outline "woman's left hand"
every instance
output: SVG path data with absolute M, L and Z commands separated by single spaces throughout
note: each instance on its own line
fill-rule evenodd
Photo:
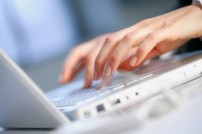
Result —
M 95 61 L 95 80 L 97 80 L 104 76 L 111 76 L 118 69 L 131 70 L 136 68 L 149 59 L 180 47 L 183 43 L 193 38 L 196 38 L 202 36 L 202 9 L 194 4 L 189 6 L 185 7 L 163 15 L 145 20 L 138 23 L 130 27 L 114 33 L 109 35 L 106 39 Z M 125 57 L 130 53 L 131 57 Z

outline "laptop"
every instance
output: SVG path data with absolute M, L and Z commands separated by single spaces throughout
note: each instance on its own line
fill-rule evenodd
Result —
M 76 120 L 81 120 L 96 117 L 103 114 L 131 103 L 137 103 L 141 101 L 165 90 L 173 89 L 176 87 L 184 84 L 202 76 L 202 52 L 173 57 L 166 60 L 156 60 L 133 71 L 117 74 L 109 84 L 109 85 L 98 90 L 94 89 L 97 83 L 93 83 L 93 87 L 86 90 L 81 89 L 82 85 L 82 81 L 76 81 L 72 83 L 53 90 L 45 94 L 7 55 L 0 49 L 0 108 L 0 126 L 6 128 L 24 128 L 29 129 L 36 128 L 43 129 L 56 128 L 64 124 L 66 124 Z

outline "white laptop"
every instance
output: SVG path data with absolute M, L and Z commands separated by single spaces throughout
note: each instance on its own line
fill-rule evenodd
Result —
M 97 90 L 93 88 L 86 90 L 81 89 L 83 83 L 81 81 L 77 81 L 45 94 L 3 51 L 0 51 L 0 123 L 0 127 L 9 128 L 30 128 L 54 128 L 75 120 L 92 118 L 100 115 L 100 114 L 108 112 L 117 108 L 123 107 L 129 103 L 136 103 L 165 90 L 171 89 L 198 78 L 202 76 L 202 52 L 187 55 L 178 57 L 174 57 L 164 61 L 156 60 L 132 72 L 124 73 L 117 75 L 107 87 Z

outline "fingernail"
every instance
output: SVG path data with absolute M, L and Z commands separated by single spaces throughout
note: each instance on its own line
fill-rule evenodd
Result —
M 137 61 L 137 57 L 135 56 L 133 56 L 130 62 L 131 67 L 132 66 L 136 66 L 135 65 Z
M 111 75 L 111 71 L 112 69 L 110 65 L 107 65 L 106 69 L 105 67 L 104 75 L 106 76 L 110 76 Z
M 101 82 L 100 81 L 99 85 L 96 86 L 96 89 L 100 89 L 108 85 L 109 81 L 110 82 L 112 78 L 112 76 L 103 76 Z

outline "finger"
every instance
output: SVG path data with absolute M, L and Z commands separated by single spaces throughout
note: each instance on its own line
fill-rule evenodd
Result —
M 97 90 L 102 88 L 108 85 L 112 79 L 112 76 L 108 77 L 104 77 L 106 76 L 102 77 L 102 80 L 101 81 L 96 87 Z
M 104 71 L 104 75 L 110 75 L 114 73 L 117 69 L 119 65 L 124 58 L 133 47 L 137 47 L 147 36 L 153 29 L 157 30 L 164 26 L 162 25 L 154 24 L 150 23 L 152 24 L 145 26 L 144 27 L 139 29 L 137 28 L 133 31 L 129 33 L 127 33 L 114 50 L 111 52 L 112 54 L 109 58 L 108 57 L 109 61 L 104 63 L 106 67 L 106 71 Z M 132 58 L 131 63 L 135 64 L 134 63 L 138 60 L 133 58 Z M 147 20 L 146 22 L 148 22 Z M 110 71 L 112 72 L 109 72 Z
M 72 67 L 71 71 L 66 71 L 65 73 L 65 70 L 63 71 L 64 73 L 61 74 L 64 75 L 66 76 L 62 76 L 60 79 L 60 83 L 63 84 L 71 82 L 75 77 L 82 69 L 83 67 L 84 69 L 84 63 L 81 61 L 78 63 L 73 67 Z
M 118 66 L 118 70 L 121 71 L 131 71 L 137 68 L 143 64 L 145 62 L 150 59 L 155 57 L 159 55 L 159 53 L 155 52 L 154 53 L 152 52 L 150 53 L 149 53 L 147 57 L 137 66 L 131 66 L 130 64 L 133 57 L 133 56 L 130 57 L 123 62 Z
M 96 59 L 95 64 L 96 72 L 99 73 L 99 78 L 103 73 L 105 67 L 107 71 L 105 74 L 111 74 L 109 73 L 110 71 L 114 72 L 123 56 L 127 52 L 130 47 L 131 49 L 130 45 L 127 47 L 128 44 L 134 44 L 134 47 L 140 43 L 137 41 L 141 41 L 151 30 L 152 29 L 157 29 L 163 26 L 161 25 L 151 25 L 153 20 L 152 19 L 148 19 L 143 21 L 142 21 L 133 26 L 128 28 L 125 30 L 118 32 L 117 33 L 107 37 L 107 38 L 103 46 Z M 114 50 L 118 47 L 118 48 L 118 50 L 110 60 L 110 58 L 113 53 Z M 110 64 L 108 66 L 106 65 L 108 60 L 110 61 Z M 141 28 L 141 30 L 137 30 L 140 28 Z M 137 31 L 141 31 L 142 32 L 137 32 Z M 120 47 L 119 48 L 118 46 L 122 46 Z M 133 32 L 133 33 L 130 32 L 134 31 Z M 134 35 L 135 33 L 135 37 Z
M 155 49 L 151 49 L 153 50 L 146 56 L 142 62 L 143 63 L 141 63 L 137 66 L 131 66 L 130 63 L 131 65 L 131 61 L 133 57 L 133 56 L 132 54 L 119 65 L 118 70 L 121 70 L 130 71 L 135 69 L 141 65 L 146 61 L 150 59 L 154 58 L 162 54 L 163 53 L 165 52 L 163 50 L 165 49 L 153 48 Z M 170 45 L 168 44 L 163 44 L 165 43 L 161 44 L 162 45 Z M 134 51 L 133 55 L 135 53 Z
M 118 70 L 122 71 L 120 70 L 129 71 L 130 71 L 134 69 L 134 67 L 130 65 L 130 61 L 131 61 L 133 55 L 132 55 L 127 59 L 123 61 L 123 62 L 119 64 L 118 69 Z
M 74 49 L 69 56 L 65 62 L 64 66 L 63 67 L 60 80 L 61 83 L 65 83 L 69 81 L 74 74 L 75 71 L 73 71 L 77 64 L 80 63 L 80 62 L 83 57 L 82 58 L 83 54 L 82 56 L 77 49 Z
M 105 35 L 100 38 L 99 39 L 97 42 L 97 43 L 94 48 L 90 51 L 91 55 L 90 53 L 91 57 L 90 59 L 94 62 L 93 63 L 93 80 L 98 80 L 98 74 L 94 72 L 97 72 L 95 71 L 96 69 L 95 67 L 94 69 L 95 64 L 95 60 L 98 54 L 101 49 L 101 47 L 102 47 L 107 36 L 108 35 Z
M 90 57 L 88 59 L 87 57 L 86 66 L 86 71 L 85 82 L 83 88 L 85 89 L 90 87 L 93 80 L 94 68 L 94 64 L 95 58 L 91 57 Z
M 72 81 L 76 76 L 84 67 L 84 63 L 83 63 L 76 65 L 76 68 L 75 66 L 69 75 L 68 81 L 62 82 L 60 83 L 63 84 L 68 83 Z
M 136 46 L 138 46 L 143 40 L 151 30 L 149 29 L 151 28 L 143 28 L 129 33 L 125 35 L 125 36 L 114 51 L 109 59 L 109 61 L 107 63 L 108 67 L 107 65 L 104 75 L 112 75 L 117 69 L 120 64 L 127 56 L 128 59 L 127 55 L 130 54 L 131 51 L 134 47 L 135 52 L 137 50 Z M 106 72 L 110 70 L 112 72 Z M 107 68 L 111 68 L 111 70 L 109 69 Z M 134 51 L 133 55 L 135 53 Z
M 94 46 L 90 52 L 88 53 L 91 53 L 87 55 L 85 59 L 86 71 L 85 82 L 83 88 L 86 89 L 84 88 L 89 88 L 93 80 L 93 78 L 95 78 L 98 76 L 94 76 L 94 67 L 95 59 L 99 51 L 100 50 L 105 38 L 104 36 L 98 40 L 96 46 L 95 44 L 95 48 Z
M 110 55 L 112 50 L 115 49 L 118 43 L 123 37 L 126 33 L 130 32 L 133 29 L 128 28 L 126 29 L 125 29 L 110 35 L 107 37 L 106 38 L 106 39 L 98 55 L 97 56 L 95 63 L 95 72 L 98 77 L 97 78 L 98 80 L 102 76 L 104 68 L 104 64 L 103 63 L 107 60 Z
M 137 53 L 134 56 L 131 61 L 135 59 L 136 61 L 132 63 L 131 62 L 131 66 L 137 66 L 143 62 L 143 61 L 153 49 L 157 44 L 161 42 L 165 39 L 167 34 L 166 33 L 167 30 L 158 30 L 158 31 L 150 33 L 145 39 L 138 47 Z

